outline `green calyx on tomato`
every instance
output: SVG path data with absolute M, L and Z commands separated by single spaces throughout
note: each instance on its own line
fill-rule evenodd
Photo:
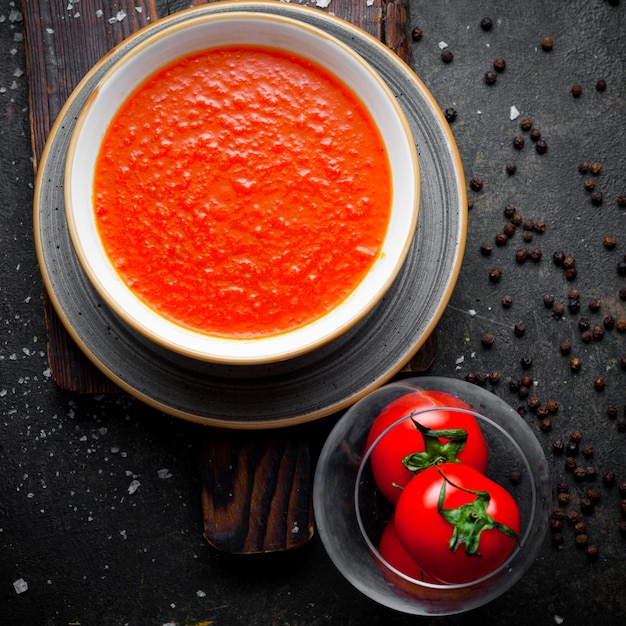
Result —
M 495 520 L 487 511 L 491 496 L 488 491 L 476 491 L 456 485 L 447 478 L 440 470 L 443 480 L 438 503 L 438 513 L 453 526 L 453 532 L 449 544 L 450 551 L 456 551 L 460 545 L 465 544 L 465 553 L 469 556 L 482 556 L 478 550 L 481 533 L 485 530 L 496 529 L 519 544 L 519 536 L 513 529 Z M 476 499 L 472 502 L 448 509 L 444 508 L 447 483 L 468 493 L 476 495 Z
M 424 426 L 411 416 L 411 421 L 422 435 L 424 443 L 424 451 L 407 455 L 402 461 L 405 468 L 412 472 L 418 472 L 432 466 L 447 462 L 460 462 L 457 457 L 465 446 L 468 436 L 467 430 L 460 428 L 435 430 Z M 449 440 L 442 443 L 441 438 Z

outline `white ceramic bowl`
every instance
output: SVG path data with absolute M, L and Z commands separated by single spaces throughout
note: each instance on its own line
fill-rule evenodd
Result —
M 65 207 L 70 235 L 79 260 L 90 281 L 108 306 L 128 324 L 149 339 L 171 350 L 201 360 L 236 364 L 280 361 L 313 350 L 343 333 L 371 310 L 382 297 L 400 270 L 414 236 L 419 202 L 419 172 L 415 145 L 408 124 L 394 96 L 376 72 L 357 54 L 338 40 L 302 22 L 279 16 L 259 13 L 233 12 L 216 15 L 202 15 L 158 30 L 111 67 L 82 111 L 71 139 L 66 162 L 65 181 Z M 289 332 L 252 339 L 233 339 L 214 336 L 194 331 L 170 321 L 142 302 L 128 287 L 109 260 L 98 233 L 93 206 L 94 168 L 104 134 L 120 106 L 139 84 L 162 67 L 183 56 L 209 48 L 234 44 L 271 46 L 309 58 L 329 70 L 357 94 L 375 120 L 387 149 L 391 167 L 393 196 L 390 222 L 379 257 L 363 280 L 347 298 L 323 317 Z

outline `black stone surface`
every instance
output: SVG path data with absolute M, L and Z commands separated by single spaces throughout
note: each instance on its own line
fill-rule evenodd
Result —
M 626 354 L 626 334 L 607 329 L 602 339 L 583 343 L 578 324 L 582 317 L 601 327 L 606 314 L 626 320 L 626 302 L 617 295 L 626 282 L 616 269 L 626 250 L 626 209 L 618 206 L 617 196 L 626 192 L 626 3 L 604 0 L 563 2 L 486 0 L 410 2 L 410 27 L 421 27 L 424 36 L 412 45 L 412 65 L 442 107 L 457 110 L 452 126 L 469 180 L 475 175 L 483 179 L 482 191 L 467 194 L 473 200 L 464 266 L 450 304 L 438 327 L 439 355 L 430 373 L 460 378 L 500 373 L 500 383 L 485 385 L 516 408 L 520 407 L 546 450 L 554 484 L 567 480 L 572 496 L 568 509 L 579 510 L 579 498 L 593 485 L 601 494 L 593 513 L 583 515 L 590 542 L 599 548 L 599 557 L 591 563 L 566 525 L 562 549 L 553 548 L 549 535 L 538 560 L 523 579 L 504 596 L 470 614 L 430 620 L 395 614 L 362 597 L 336 572 L 317 537 L 296 552 L 259 557 L 234 557 L 214 552 L 203 539 L 197 443 L 202 427 L 155 412 L 127 396 L 75 397 L 58 390 L 47 369 L 41 283 L 32 240 L 33 183 L 24 52 L 19 3 L 0 1 L 0 153 L 2 196 L 0 228 L 0 622 L 10 625 L 201 625 L 443 624 L 623 624 L 626 617 L 626 539 L 620 535 L 620 482 L 626 481 L 626 373 L 619 362 Z M 565 469 L 564 457 L 552 454 L 552 440 L 575 431 L 594 449 L 589 460 L 578 454 L 577 464 L 615 472 L 616 484 L 607 488 L 600 477 L 577 483 Z M 524 219 L 545 220 L 546 231 L 524 244 L 519 226 L 505 246 L 495 246 L 494 238 L 507 222 L 502 210 L 512 202 Z M 510 390 L 508 382 L 532 375 L 531 395 L 559 402 L 550 432 L 544 432 L 525 399 Z M 556 250 L 575 258 L 578 277 L 570 282 L 551 258 Z M 522 117 L 530 117 L 549 148 L 539 155 L 529 132 L 519 129 Z M 316 447 L 334 423 L 332 417 L 311 425 L 311 440 Z M 541 261 L 516 262 L 517 249 L 542 250 Z M 507 61 L 493 85 L 484 80 L 496 57 Z M 597 207 L 583 185 L 592 177 L 604 201 Z M 560 320 L 543 303 L 547 293 L 565 308 Z M 603 164 L 599 175 L 579 173 L 581 161 Z M 571 290 L 580 291 L 580 310 L 568 307 Z M 569 356 L 582 358 L 580 373 L 570 372 Z M 440 42 L 445 42 L 455 58 L 442 62 Z M 487 331 L 496 337 L 488 350 L 480 339 Z M 494 243 L 490 257 L 480 254 L 483 241 Z M 618 245 L 607 251 L 602 240 L 615 235 Z M 561 355 L 559 345 L 571 340 L 571 356 Z M 552 51 L 542 50 L 542 37 L 553 37 Z M 526 139 L 522 151 L 512 147 L 517 134 Z M 497 284 L 488 279 L 492 268 L 503 272 Z M 589 300 L 601 298 L 600 311 L 589 311 Z M 479 27 L 484 16 L 494 21 L 489 32 Z M 603 392 L 593 389 L 598 376 L 607 381 Z M 29 588 L 20 594 L 13 585 L 22 578 Z M 527 330 L 517 337 L 513 327 L 521 321 Z M 525 355 L 533 358 L 529 370 L 520 365 Z M 583 93 L 576 99 L 570 89 L 581 84 Z M 513 300 L 509 309 L 501 305 L 505 294 Z M 599 79 L 607 81 L 605 91 L 595 89 Z M 517 165 L 514 175 L 506 172 L 507 162 Z M 81 10 L 92 10 L 92 4 L 82 0 Z M 509 119 L 514 105 L 521 117 Z M 606 414 L 615 405 L 617 417 Z M 173 10 L 187 3 L 170 3 Z

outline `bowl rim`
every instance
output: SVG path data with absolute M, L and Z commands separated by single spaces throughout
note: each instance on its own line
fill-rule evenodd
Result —
M 150 340 L 174 352 L 203 361 L 237 365 L 270 363 L 288 359 L 314 350 L 340 336 L 370 313 L 390 287 L 404 264 L 414 237 L 420 206 L 420 179 L 417 149 L 405 114 L 389 86 L 378 73 L 364 58 L 342 41 L 318 27 L 284 15 L 243 10 L 220 13 L 198 14 L 184 21 L 170 24 L 150 35 L 123 55 L 105 72 L 77 118 L 68 146 L 64 174 L 65 213 L 71 242 L 80 264 L 91 283 L 110 309 L 132 328 Z M 75 214 L 78 209 L 72 199 L 72 183 L 76 151 L 87 116 L 103 86 L 114 77 L 119 68 L 156 42 L 192 27 L 215 22 L 236 21 L 242 19 L 286 24 L 317 37 L 338 48 L 360 66 L 373 81 L 378 92 L 393 109 L 405 140 L 403 148 L 410 156 L 413 185 L 406 186 L 412 203 L 401 246 L 396 246 L 397 256 L 377 288 L 367 295 L 364 305 L 350 313 L 336 314 L 361 286 L 362 282 L 328 313 L 291 331 L 254 339 L 222 338 L 188 329 L 159 314 L 139 299 L 118 275 L 119 286 L 143 312 L 140 316 L 129 314 L 125 307 L 116 299 L 91 262 L 82 240 Z M 321 324 L 331 315 L 339 317 L 338 321 L 316 337 L 306 338 L 313 324 Z M 182 343 L 164 336 L 154 329 L 151 320 L 177 332 Z M 373 268 L 388 254 L 382 253 L 374 263 Z M 206 46 L 196 50 L 208 49 L 212 46 L 208 41 Z M 388 242 L 389 229 L 384 240 Z

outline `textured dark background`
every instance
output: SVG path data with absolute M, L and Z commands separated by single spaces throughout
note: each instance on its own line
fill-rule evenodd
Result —
M 566 477 L 572 486 L 572 509 L 591 483 L 574 483 L 564 469 L 563 458 L 552 455 L 552 439 L 578 429 L 594 451 L 590 465 L 615 472 L 618 482 L 626 480 L 626 432 L 619 432 L 626 419 L 626 373 L 618 364 L 626 354 L 626 335 L 608 330 L 602 340 L 582 343 L 577 325 L 581 316 L 601 325 L 605 314 L 626 319 L 626 303 L 617 296 L 626 281 L 615 269 L 626 252 L 626 210 L 617 206 L 617 194 L 626 193 L 626 3 L 588 0 L 561 2 L 501 0 L 411 0 L 409 24 L 423 29 L 422 40 L 411 43 L 412 65 L 443 109 L 454 108 L 458 114 L 452 125 L 468 179 L 477 175 L 485 181 L 481 192 L 468 192 L 472 200 L 465 260 L 453 297 L 437 329 L 439 353 L 430 373 L 460 378 L 499 371 L 501 383 L 487 386 L 517 409 L 526 403 L 509 389 L 508 380 L 522 378 L 521 356 L 532 355 L 533 395 L 560 403 L 550 434 L 541 431 L 537 418 L 529 411 L 525 417 L 543 445 L 551 466 L 553 484 Z M 317 537 L 293 553 L 261 557 L 231 557 L 216 553 L 203 540 L 196 426 L 157 413 L 125 395 L 93 397 L 68 396 L 57 388 L 47 368 L 41 282 L 32 239 L 33 174 L 28 109 L 26 67 L 19 2 L 0 1 L 0 151 L 2 197 L 0 224 L 0 622 L 10 625 L 175 624 L 343 625 L 432 623 L 392 613 L 362 597 L 334 569 Z M 511 592 L 471 614 L 431 621 L 452 626 L 476 620 L 499 624 L 623 624 L 626 616 L 626 538 L 620 536 L 619 493 L 595 480 L 602 496 L 593 514 L 585 516 L 590 541 L 599 547 L 599 560 L 590 562 L 566 528 L 563 549 L 554 549 L 548 536 L 537 562 Z M 543 250 L 542 262 L 515 263 L 515 251 L 523 245 L 519 229 L 508 244 L 483 257 L 479 248 L 504 227 L 503 207 L 512 202 L 525 218 L 546 221 L 546 231 L 527 245 Z M 538 155 L 527 132 L 524 150 L 513 150 L 512 141 L 522 116 L 530 116 L 549 145 L 547 154 Z M 577 164 L 584 160 L 603 164 L 595 186 L 603 192 L 603 204 L 592 206 Z M 578 277 L 570 283 L 551 260 L 556 249 L 576 258 Z M 584 364 L 580 373 L 573 376 L 558 346 L 567 338 Z M 567 306 L 563 319 L 556 321 L 542 303 L 546 292 Z M 483 78 L 497 56 L 506 59 L 506 69 L 491 86 Z M 334 422 L 331 417 L 310 428 L 313 440 L 318 443 Z M 581 311 L 568 311 L 568 292 L 580 290 Z M 484 332 L 495 334 L 494 346 L 487 351 L 480 343 Z M 455 55 L 451 64 L 442 63 L 440 41 Z M 602 298 L 601 311 L 592 314 L 586 307 L 591 298 Z M 185 2 L 163 3 L 162 14 L 188 6 Z M 492 285 L 487 276 L 493 267 L 502 270 L 501 282 Z M 554 41 L 553 51 L 543 52 L 540 39 L 548 34 Z M 605 250 L 602 240 L 610 234 L 618 239 L 615 250 Z M 597 393 L 592 381 L 599 376 L 606 378 L 606 390 Z M 522 321 L 527 329 L 523 337 L 515 337 L 513 326 Z M 23 578 L 29 589 L 18 595 L 13 582 Z M 483 16 L 495 23 L 488 33 L 479 28 Z M 96 10 L 94 2 L 80 0 L 80 11 Z M 513 297 L 510 310 L 500 306 L 504 294 Z M 583 94 L 574 99 L 570 87 L 580 83 Z M 505 173 L 506 162 L 517 163 L 515 175 Z M 133 479 L 141 484 L 132 496 L 127 490 Z M 606 416 L 610 405 L 618 407 L 617 419 Z M 510 121 L 510 107 L 519 109 L 521 117 Z M 606 79 L 606 91 L 596 91 L 597 80 Z

